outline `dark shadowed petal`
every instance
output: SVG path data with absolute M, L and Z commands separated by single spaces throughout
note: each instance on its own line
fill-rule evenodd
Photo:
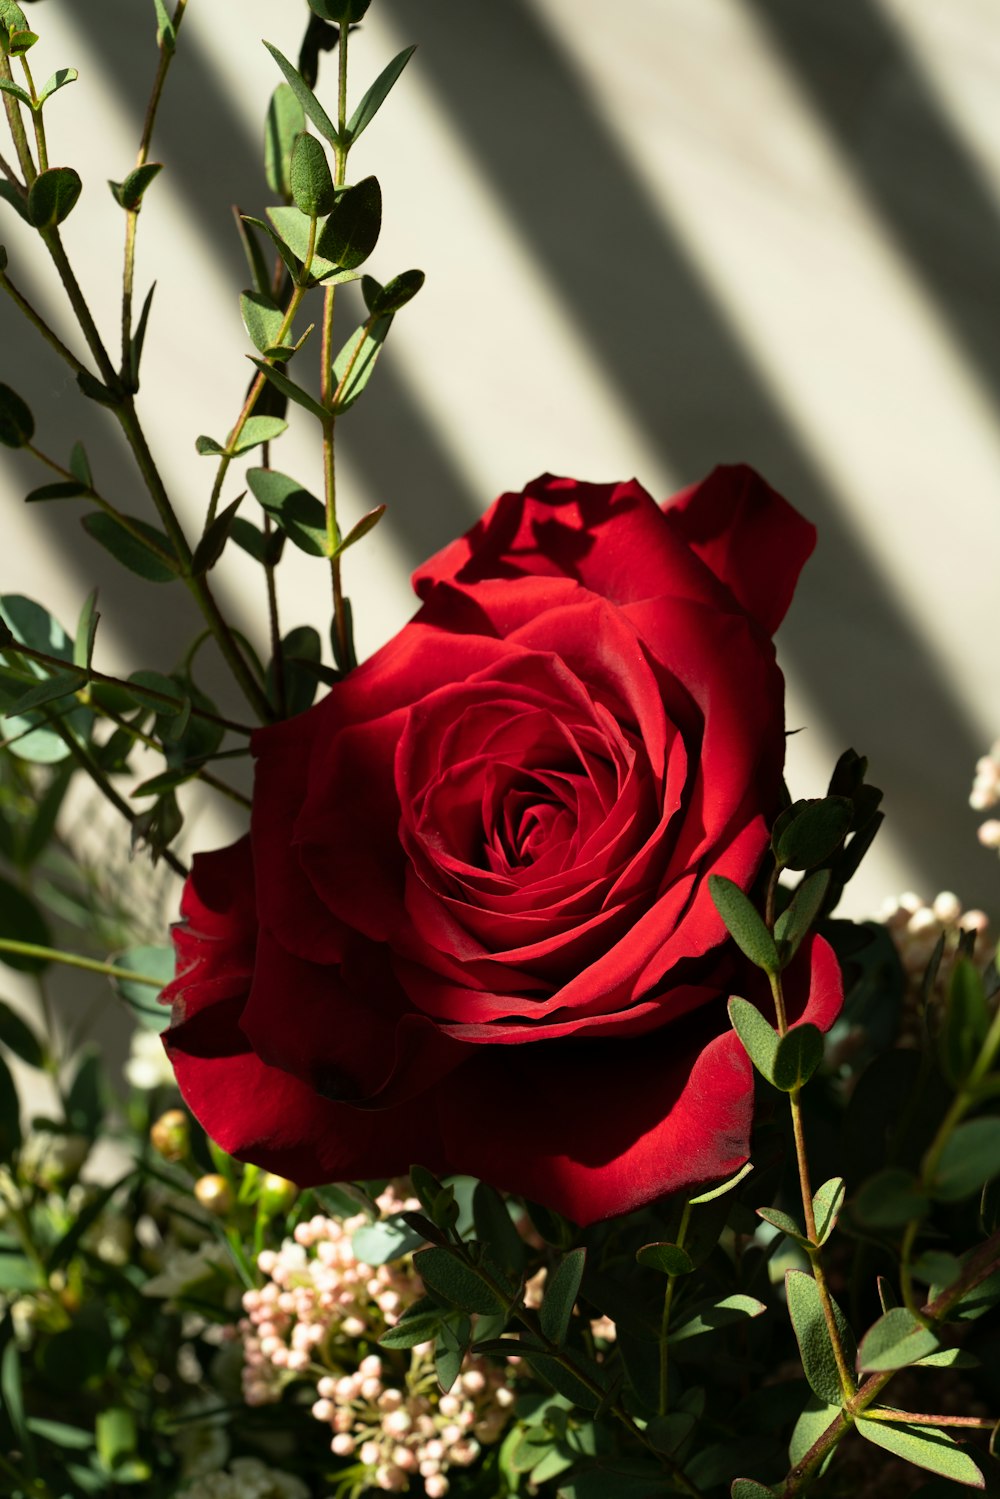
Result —
M 697 554 L 768 633 L 773 634 L 790 604 L 799 573 L 815 544 L 816 530 L 748 465 L 718 466 L 703 482 L 687 488 L 664 504 L 665 513 L 672 530 Z

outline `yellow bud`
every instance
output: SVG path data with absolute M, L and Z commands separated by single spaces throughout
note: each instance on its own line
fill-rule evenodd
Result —
M 299 1192 L 297 1185 L 291 1181 L 273 1173 L 265 1173 L 260 1180 L 259 1203 L 261 1210 L 269 1216 L 285 1212 L 292 1206 Z
M 232 1208 L 233 1198 L 231 1187 L 224 1177 L 218 1174 L 209 1174 L 198 1179 L 194 1186 L 194 1193 L 199 1204 L 213 1215 L 221 1217 L 226 1216 Z
M 168 1162 L 179 1162 L 187 1156 L 190 1142 L 189 1118 L 181 1109 L 171 1109 L 162 1114 L 153 1124 L 150 1129 L 150 1141 L 154 1149 Z

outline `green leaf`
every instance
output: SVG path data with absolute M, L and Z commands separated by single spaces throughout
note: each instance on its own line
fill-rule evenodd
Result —
M 0 1056 L 0 1162 L 9 1164 L 21 1146 L 20 1105 L 18 1095 L 10 1070 L 4 1060 Z
M 731 1499 L 774 1499 L 775 1490 L 751 1479 L 743 1478 L 738 1478 L 732 1481 L 730 1489 Z
M 474 1188 L 472 1204 L 474 1225 L 477 1237 L 487 1248 L 491 1258 L 505 1270 L 516 1276 L 523 1269 L 526 1255 L 525 1244 L 512 1218 L 506 1201 L 495 1188 L 480 1180 Z
M 551 1342 L 560 1346 L 565 1342 L 569 1329 L 573 1310 L 583 1276 L 586 1258 L 586 1248 L 579 1248 L 572 1251 L 561 1260 L 554 1269 L 549 1270 L 539 1314 L 540 1325 L 543 1335 Z
M 251 221 L 243 216 L 235 205 L 233 209 L 236 226 L 248 265 L 255 293 L 270 298 L 271 273 L 266 261 L 257 235 L 250 226 Z M 259 219 L 252 222 L 260 223 Z
M 97 610 L 98 590 L 95 588 L 85 601 L 78 621 L 73 650 L 74 664 L 84 670 L 89 671 L 91 665 L 97 626 L 100 616 Z
M 0 937 L 40 946 L 52 946 L 52 936 L 47 923 L 39 908 L 29 896 L 0 875 Z M 0 950 L 0 962 L 18 971 L 38 973 L 48 966 L 48 960 Z
M 75 479 L 86 489 L 93 489 L 93 477 L 88 457 L 82 442 L 77 441 L 72 448 L 68 466 Z
M 839 1405 L 843 1397 L 835 1356 L 826 1325 L 819 1291 L 812 1274 L 803 1271 L 789 1270 L 785 1278 L 787 1304 L 807 1381 L 815 1394 L 825 1402 Z M 855 1353 L 853 1337 L 842 1313 L 834 1301 L 833 1311 L 848 1369 L 853 1365 Z
M 42 1069 L 45 1065 L 45 1054 L 41 1044 L 34 1032 L 17 1011 L 12 1008 L 6 1001 L 0 1000 L 0 1043 L 31 1068 Z
M 692 1206 L 704 1204 L 730 1192 L 754 1170 L 752 1162 L 748 1161 L 737 1173 L 726 1180 L 689 1199 Z
M 71 167 L 56 167 L 39 173 L 29 190 L 27 207 L 29 219 L 33 226 L 41 230 L 51 229 L 63 222 L 75 207 L 82 189 L 82 182 L 78 173 Z
M 247 480 L 256 499 L 276 524 L 280 526 L 294 544 L 311 555 L 325 556 L 327 552 L 326 512 L 321 502 L 307 491 L 294 479 L 270 469 L 255 468 L 248 471 Z
M 277 344 L 284 319 L 284 314 L 270 296 L 257 292 L 241 293 L 240 305 L 243 322 L 249 336 L 259 351 L 263 353 Z
M 920 1189 L 915 1174 L 899 1168 L 889 1168 L 878 1173 L 864 1183 L 853 1201 L 853 1212 L 862 1223 L 873 1228 L 900 1228 L 914 1218 L 922 1218 L 929 1209 L 929 1198 Z
M 774 935 L 779 946 L 783 967 L 790 961 L 815 921 L 821 909 L 830 884 L 831 875 L 829 869 L 821 869 L 806 877 L 796 889 L 788 906 L 775 922 Z
M 805 1247 L 809 1242 L 804 1227 L 794 1218 L 776 1209 L 769 1207 L 755 1209 L 756 1214 L 788 1237 Z
M 411 45 L 395 56 L 365 93 L 347 124 L 346 133 L 349 141 L 353 143 L 368 126 L 384 102 L 415 50 L 415 46 Z
M 423 1246 L 426 1242 L 423 1236 L 397 1215 L 360 1227 L 352 1236 L 352 1249 L 357 1260 L 374 1268 L 398 1259 Z
M 33 108 L 30 95 L 26 90 L 11 80 L 0 78 L 0 91 L 13 97 L 20 103 L 26 106 L 29 110 Z
M 882 1371 L 902 1368 L 938 1351 L 941 1345 L 935 1334 L 925 1327 L 904 1307 L 897 1307 L 888 1311 L 874 1323 L 863 1338 L 859 1352 L 860 1368 L 864 1371 Z
M 129 345 L 128 378 L 128 386 L 133 393 L 139 391 L 139 371 L 152 301 L 156 286 L 155 281 L 151 286 L 144 300 L 137 326 Z
M 95 1428 L 98 1459 L 107 1472 L 114 1474 L 123 1461 L 135 1452 L 137 1440 L 137 1432 L 135 1420 L 131 1412 L 123 1407 L 109 1407 L 97 1413 Z
M 277 63 L 292 90 L 305 112 L 323 137 L 333 145 L 339 144 L 339 135 L 337 129 L 310 88 L 306 84 L 299 73 L 277 48 L 265 40 L 265 47 Z
M 251 522 L 238 516 L 231 523 L 230 532 L 232 540 L 263 566 L 267 559 L 267 540 L 261 530 Z M 284 532 L 277 532 L 282 541 L 284 540 Z
M 328 21 L 340 25 L 351 25 L 361 20 L 369 8 L 372 0 L 309 0 L 310 9 L 317 15 Z
M 317 250 L 322 258 L 348 270 L 355 269 L 370 256 L 379 238 L 382 216 L 382 196 L 378 180 L 370 175 L 340 193 L 319 235 Z
M 708 881 L 711 898 L 728 931 L 742 952 L 757 966 L 770 973 L 777 973 L 779 966 L 777 950 L 772 936 L 760 915 L 744 892 L 732 881 L 720 875 L 710 875 Z
M 524 1351 L 523 1356 L 533 1370 L 557 1392 L 582 1410 L 595 1411 L 600 1403 L 602 1395 L 593 1391 L 575 1374 L 563 1366 L 554 1356 L 533 1351 Z M 595 1363 L 588 1370 L 600 1384 L 602 1376 L 600 1368 Z
M 414 1256 L 414 1265 L 426 1285 L 450 1304 L 466 1311 L 491 1315 L 503 1311 L 503 1304 L 478 1275 L 449 1251 L 443 1248 L 433 1247 L 417 1252 Z
M 445 1393 L 451 1389 L 459 1375 L 471 1341 L 471 1324 L 467 1315 L 455 1314 L 444 1321 L 436 1338 L 434 1354 L 435 1367 L 441 1392 Z
M 115 966 L 155 978 L 161 983 L 159 988 L 128 980 L 111 978 L 112 989 L 129 1009 L 140 1026 L 158 1033 L 162 1032 L 170 1022 L 170 1009 L 158 1002 L 161 989 L 174 978 L 175 970 L 175 954 L 172 946 L 137 945 L 114 953 L 110 959 Z
M 229 444 L 235 457 L 264 443 L 273 441 L 282 435 L 287 429 L 288 424 L 284 419 L 272 416 L 251 416 L 245 423 L 242 431 L 234 443 Z
M 25 497 L 25 503 L 32 503 L 54 501 L 76 498 L 87 492 L 84 486 L 75 481 L 61 481 L 39 487 L 29 492 Z
M 83 1051 L 66 1098 L 66 1116 L 72 1129 L 92 1139 L 96 1137 L 104 1117 L 103 1096 L 103 1082 L 100 1054 L 94 1046 L 87 1046 Z
M 778 867 L 802 870 L 821 864 L 833 854 L 848 832 L 853 815 L 853 803 L 845 797 L 829 796 L 822 799 L 798 801 L 784 813 L 777 824 L 772 844 Z
M 671 1344 L 714 1331 L 745 1319 L 755 1317 L 767 1310 L 764 1303 L 752 1297 L 737 1293 L 721 1299 L 690 1315 L 669 1333 L 669 1340 Z
M 254 365 L 276 389 L 311 413 L 315 417 L 325 423 L 329 418 L 329 413 L 310 395 L 281 372 L 264 361 L 251 357 L 251 361 Z
M 266 211 L 274 232 L 287 247 L 293 259 L 303 265 L 309 257 L 309 244 L 312 220 L 292 205 L 281 207 L 269 207 Z M 312 256 L 309 262 L 310 283 L 324 281 L 336 284 L 357 278 L 357 272 L 341 269 L 333 260 L 323 257 L 318 248 L 326 220 L 318 219 Z
M 813 1211 L 816 1228 L 816 1242 L 819 1246 L 826 1242 L 836 1225 L 846 1195 L 846 1185 L 842 1177 L 834 1177 L 823 1183 L 813 1196 Z
M 960 1124 L 953 1132 L 942 1150 L 930 1189 L 932 1196 L 947 1201 L 957 1201 L 970 1196 L 979 1191 L 985 1183 L 1000 1173 L 1000 1117 L 982 1117 Z
M 822 1061 L 824 1052 L 823 1035 L 816 1026 L 808 1022 L 802 1022 L 792 1026 L 780 1039 L 774 1056 L 772 1082 L 781 1090 L 790 1093 L 808 1081 Z
M 378 1341 L 380 1346 L 391 1349 L 409 1349 L 419 1344 L 433 1340 L 442 1326 L 446 1314 L 443 1309 L 425 1298 L 419 1305 L 424 1309 L 414 1313 L 411 1308 L 399 1322 L 382 1334 Z
M 264 158 L 266 180 L 271 189 L 288 200 L 292 195 L 290 175 L 292 153 L 296 139 L 306 129 L 306 118 L 301 102 L 287 82 L 277 85 L 269 103 L 265 127 Z
M 373 320 L 370 325 L 360 326 L 343 347 L 334 363 L 334 373 L 335 389 L 339 389 L 335 407 L 338 413 L 344 412 L 357 400 L 371 377 L 375 363 L 391 323 L 391 318 Z
M 200 538 L 192 558 L 191 573 L 192 577 L 199 577 L 210 571 L 221 556 L 229 536 L 230 530 L 238 508 L 243 498 L 242 494 L 218 514 Z M 259 420 L 273 420 L 267 418 Z
M 265 232 L 276 249 L 293 280 L 297 282 L 302 272 L 302 263 L 289 247 L 281 235 L 270 223 L 246 214 L 240 216 L 243 226 L 250 225 Z M 249 246 L 255 243 L 247 234 L 244 245 Z M 293 209 L 293 213 L 298 213 L 298 209 Z M 259 291 L 264 289 L 258 284 Z
M 284 671 L 286 716 L 292 717 L 306 710 L 312 705 L 321 676 L 321 642 L 318 632 L 309 625 L 292 629 L 281 641 Z M 270 701 L 277 701 L 277 679 L 273 660 L 267 670 L 267 689 Z
M 827 1403 L 812 1395 L 799 1417 L 793 1430 L 789 1445 L 789 1461 L 794 1466 L 800 1463 L 810 1449 L 840 1414 L 840 1406 Z
M 136 211 L 140 208 L 145 192 L 163 168 L 163 163 L 146 163 L 127 174 L 122 182 L 109 181 L 109 186 L 116 201 L 126 210 Z
M 27 1428 L 20 1358 L 21 1352 L 16 1338 L 11 1336 L 6 1343 L 0 1362 L 0 1404 L 14 1434 L 15 1439 L 34 1464 L 34 1448 Z
M 56 71 L 45 83 L 38 97 L 38 107 L 42 106 L 51 96 L 64 87 L 73 82 L 78 80 L 79 74 L 75 68 L 64 68 Z
M 986 1487 L 983 1474 L 971 1456 L 946 1431 L 931 1427 L 859 1417 L 855 1421 L 859 1434 L 870 1442 L 919 1467 L 941 1475 L 957 1483 L 980 1489 Z
M 157 25 L 157 44 L 166 52 L 173 52 L 176 44 L 176 31 L 165 4 L 165 0 L 154 0 Z
M 362 276 L 362 293 L 368 310 L 376 316 L 385 316 L 393 314 L 411 300 L 424 285 L 425 273 L 418 269 L 411 269 L 396 276 L 383 286 L 371 276 Z
M 20 448 L 31 442 L 35 429 L 33 416 L 28 406 L 15 391 L 5 384 L 0 384 L 0 443 L 11 448 Z
M 94 1436 L 92 1432 L 60 1422 L 38 1417 L 29 1417 L 27 1421 L 28 1428 L 33 1434 L 54 1445 L 70 1449 L 83 1450 L 92 1448 L 94 1444 Z
M 67 671 L 55 673 L 17 697 L 10 707 L 10 713 L 19 717 L 23 717 L 34 709 L 71 696 L 82 686 L 82 680 L 78 672 Z
M 636 1251 L 636 1260 L 640 1265 L 667 1275 L 685 1275 L 691 1273 L 695 1267 L 690 1255 L 682 1246 L 668 1242 L 656 1242 L 644 1245 Z
M 9 47 L 11 55 L 18 56 L 27 52 L 39 40 L 38 35 L 29 30 L 24 30 L 11 37 L 9 41 Z
M 382 517 L 387 507 L 383 504 L 363 516 L 341 541 L 333 555 L 340 556 L 359 541 L 372 530 Z
M 977 1060 L 989 1028 L 990 1016 L 983 980 L 975 965 L 966 957 L 959 957 L 955 964 L 950 984 L 947 1006 L 939 1040 L 940 1057 L 943 1071 L 953 1087 L 961 1087 Z
M 324 147 L 317 138 L 303 131 L 295 140 L 290 164 L 289 179 L 292 197 L 296 207 L 305 215 L 314 218 L 329 214 L 333 210 L 336 197 L 333 181 Z
M 731 1022 L 745 1050 L 756 1068 L 769 1081 L 773 1080 L 775 1062 L 781 1038 L 778 1033 L 758 1010 L 748 1001 L 733 995 L 728 1002 L 728 1011 Z
M 168 537 L 156 528 L 133 517 L 127 517 L 131 527 L 150 542 L 150 546 L 123 526 L 115 517 L 101 511 L 90 513 L 82 518 L 82 524 L 90 536 L 114 556 L 126 568 L 149 581 L 159 583 L 172 582 L 179 574 L 179 564 L 168 562 L 167 558 L 174 556 Z
M 944 1348 L 916 1361 L 914 1367 L 975 1368 L 981 1366 L 980 1361 L 974 1354 L 967 1350 L 958 1348 Z

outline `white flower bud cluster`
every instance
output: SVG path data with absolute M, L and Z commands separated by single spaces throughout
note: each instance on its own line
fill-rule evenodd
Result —
M 482 1445 L 497 1442 L 509 1421 L 515 1397 L 507 1382 L 503 1368 L 469 1356 L 450 1392 L 439 1395 L 429 1344 L 415 1348 L 405 1389 L 391 1382 L 392 1374 L 376 1354 L 364 1358 L 354 1374 L 320 1378 L 312 1414 L 318 1419 L 329 1423 L 332 1431 L 331 1450 L 338 1456 L 353 1456 L 368 1469 L 370 1486 L 386 1492 L 406 1492 L 418 1474 L 428 1499 L 440 1499 L 449 1491 L 448 1468 L 470 1466 L 479 1457 Z
M 881 919 L 888 928 L 898 951 L 909 984 L 918 988 L 939 938 L 944 935 L 945 945 L 935 991 L 943 997 L 946 992 L 959 942 L 963 933 L 971 931 L 976 934 L 973 958 L 978 965 L 986 964 L 993 946 L 988 935 L 988 917 L 978 909 L 964 910 L 958 897 L 953 892 L 941 892 L 930 905 L 912 891 L 887 901 L 881 913 Z
M 278 1401 L 285 1386 L 295 1379 L 318 1377 L 312 1415 L 330 1427 L 332 1453 L 359 1461 L 367 1471 L 369 1487 L 388 1492 L 406 1492 L 417 1477 L 429 1499 L 441 1499 L 448 1491 L 447 1469 L 472 1465 L 480 1455 L 482 1444 L 497 1441 L 509 1421 L 514 1400 L 503 1368 L 469 1357 L 450 1393 L 439 1394 L 430 1343 L 412 1349 L 410 1367 L 401 1381 L 390 1360 L 371 1353 L 358 1361 L 359 1341 L 374 1342 L 424 1291 L 410 1258 L 373 1268 L 355 1257 L 352 1237 L 368 1220 L 361 1214 L 341 1221 L 319 1215 L 299 1224 L 280 1250 L 264 1250 L 257 1259 L 266 1280 L 262 1287 L 243 1293 L 244 1317 L 237 1326 L 244 1348 L 243 1394 L 249 1406 Z M 391 1184 L 376 1201 L 384 1215 L 420 1208 L 417 1199 L 404 1198 Z
M 1000 805 L 1000 738 L 993 744 L 988 754 L 978 760 L 972 789 L 969 799 L 970 806 L 977 811 L 984 811 Z M 978 830 L 978 839 L 985 847 L 1000 850 L 1000 818 L 991 818 L 982 823 Z
M 423 1291 L 409 1260 L 373 1267 L 355 1258 L 352 1235 L 368 1222 L 361 1213 L 341 1221 L 319 1215 L 296 1225 L 293 1240 L 286 1240 L 279 1251 L 265 1250 L 258 1256 L 258 1266 L 267 1278 L 262 1288 L 245 1292 L 242 1305 L 247 1315 L 237 1326 L 244 1342 L 243 1397 L 250 1406 L 276 1401 L 290 1379 L 318 1366 L 321 1371 L 340 1358 L 350 1359 L 351 1346 L 363 1337 L 375 1340 Z M 390 1185 L 377 1201 L 384 1214 L 420 1209 L 418 1199 L 401 1199 Z
M 227 1470 L 222 1470 L 199 1477 L 179 1491 L 176 1499 L 309 1499 L 309 1489 L 301 1480 L 287 1473 L 269 1468 L 255 1457 L 237 1457 L 230 1462 Z

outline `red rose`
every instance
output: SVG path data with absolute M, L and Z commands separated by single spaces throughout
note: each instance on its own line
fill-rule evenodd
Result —
M 168 1047 L 185 1100 L 224 1149 L 304 1183 L 399 1174 L 416 1160 L 440 1172 L 466 1172 L 553 1206 L 583 1224 L 735 1170 L 747 1158 L 752 1104 L 752 1070 L 726 1019 L 726 996 L 751 984 L 711 902 L 706 876 L 717 872 L 748 888 L 759 868 L 779 801 L 784 746 L 783 685 L 771 641 L 814 540 L 814 530 L 748 468 L 721 469 L 661 510 L 638 484 L 594 485 L 547 477 L 497 501 L 480 523 L 418 570 L 414 583 L 424 605 L 411 623 L 307 713 L 256 734 L 257 772 L 250 837 L 197 859 L 183 899 Z M 840 975 L 828 945 L 814 938 L 789 973 L 791 1015 L 828 1027 L 841 1004 Z

